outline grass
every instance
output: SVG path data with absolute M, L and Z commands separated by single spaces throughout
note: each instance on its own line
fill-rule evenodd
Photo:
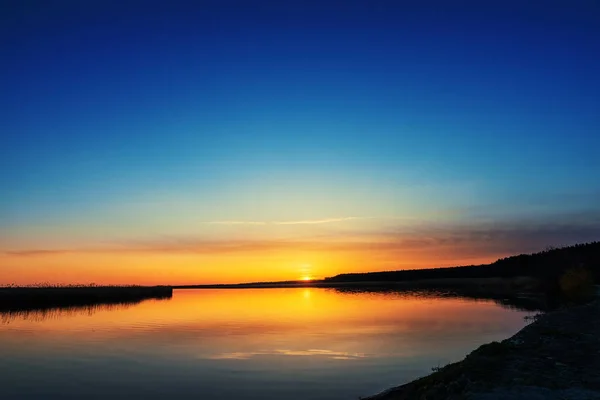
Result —
M 588 269 L 581 267 L 575 267 L 567 270 L 559 279 L 559 285 L 562 295 L 566 301 L 576 303 L 584 302 L 594 296 L 596 289 L 593 274 Z
M 161 299 L 172 297 L 172 288 L 163 286 L 148 287 L 140 286 L 115 286 L 75 285 L 67 286 L 38 285 L 23 287 L 7 286 L 0 288 L 0 312 L 5 311 L 33 310 L 85 306 L 101 304 L 116 304 L 141 301 L 150 298 Z

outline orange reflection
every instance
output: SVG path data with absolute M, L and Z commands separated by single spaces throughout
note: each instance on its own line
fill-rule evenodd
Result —
M 50 359 L 64 357 L 64 349 L 69 349 L 69 354 L 80 354 L 85 358 L 94 353 L 95 357 L 153 357 L 163 360 L 158 365 L 166 365 L 173 360 L 185 360 L 211 367 L 215 364 L 260 362 L 276 358 L 279 367 L 301 365 L 314 359 L 338 363 L 360 363 L 379 358 L 403 360 L 418 357 L 449 361 L 457 359 L 471 349 L 486 342 L 503 339 L 513 334 L 524 325 L 523 313 L 505 309 L 489 301 L 476 302 L 462 299 L 421 297 L 389 294 L 348 294 L 328 289 L 297 288 L 287 289 L 176 290 L 172 300 L 143 302 L 126 308 L 98 309 L 88 312 L 57 315 L 50 319 L 14 318 L 0 324 L 0 353 L 10 355 L 12 351 L 22 356 Z
M 62 336 L 79 335 L 81 331 L 93 332 L 98 336 L 127 335 L 133 325 L 141 331 L 178 334 L 195 330 L 209 336 L 221 336 L 225 333 L 260 335 L 277 333 L 300 334 L 304 332 L 340 333 L 375 332 L 407 332 L 426 324 L 428 334 L 456 329 L 494 321 L 507 312 L 491 301 L 475 301 L 456 298 L 426 298 L 407 295 L 375 294 L 344 294 L 331 289 L 297 288 L 293 289 L 231 289 L 175 290 L 172 300 L 151 300 L 125 307 L 98 308 L 90 312 L 70 312 L 44 320 L 33 318 L 11 320 L 10 329 L 35 328 L 35 332 L 46 338 L 54 334 Z

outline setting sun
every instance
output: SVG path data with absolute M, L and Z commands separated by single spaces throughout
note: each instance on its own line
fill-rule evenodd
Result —
M 600 95 L 600 0 L 379 1 L 359 0 L 153 1 L 96 1 L 0 0 L 2 78 L 0 143 L 0 400 L 47 398 L 138 398 L 162 400 L 195 396 L 208 400 L 244 398 L 267 400 L 437 398 L 516 398 L 524 390 L 540 398 L 598 398 L 600 389 L 600 353 L 600 156 Z

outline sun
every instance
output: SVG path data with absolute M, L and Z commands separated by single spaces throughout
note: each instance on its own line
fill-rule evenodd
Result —
M 311 281 L 313 278 L 309 276 L 303 276 L 302 279 L 302 281 Z

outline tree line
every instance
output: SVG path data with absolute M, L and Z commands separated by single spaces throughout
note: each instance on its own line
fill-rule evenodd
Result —
M 521 254 L 500 259 L 490 264 L 449 267 L 426 269 L 420 269 L 359 273 L 347 273 L 325 278 L 326 282 L 404 281 L 432 279 L 465 278 L 482 278 L 499 277 L 508 278 L 524 276 L 538 277 L 541 281 L 554 282 L 569 269 L 581 267 L 590 271 L 596 283 L 600 283 L 600 242 L 596 241 L 588 243 L 578 244 L 560 248 L 549 248 L 541 252 L 530 254 Z

